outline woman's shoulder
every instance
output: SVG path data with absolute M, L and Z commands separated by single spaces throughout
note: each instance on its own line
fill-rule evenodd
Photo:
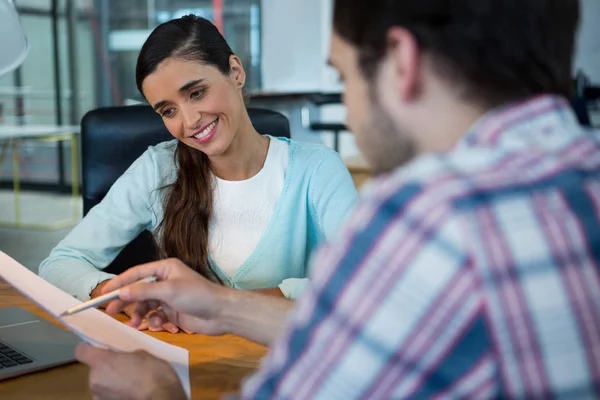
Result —
M 151 166 L 158 170 L 161 170 L 166 168 L 170 169 L 174 161 L 174 155 L 177 145 L 177 140 L 172 140 L 159 143 L 148 147 L 133 164 L 132 167 L 136 165 L 143 166 Z
M 328 146 L 318 143 L 304 142 L 300 142 L 288 139 L 290 144 L 290 159 L 293 160 L 293 164 L 296 168 L 300 168 L 308 173 L 313 173 L 321 168 L 346 170 L 345 166 L 339 154 Z
M 340 159 L 339 154 L 327 146 L 319 143 L 297 141 L 287 138 L 275 137 L 275 139 L 288 143 L 290 155 L 296 163 L 311 165 L 315 166 L 315 162 L 319 163 L 320 162 L 329 159 Z
M 143 153 L 151 158 L 161 158 L 168 157 L 173 158 L 175 151 L 177 146 L 178 140 L 174 139 L 173 140 L 162 142 L 157 144 L 153 146 L 149 146 L 147 150 Z
M 171 179 L 175 170 L 175 164 L 174 155 L 177 144 L 177 140 L 172 140 L 159 143 L 148 147 L 127 170 L 124 175 L 131 175 L 140 176 L 149 181 L 150 186 L 154 186 L 163 184 L 165 180 Z

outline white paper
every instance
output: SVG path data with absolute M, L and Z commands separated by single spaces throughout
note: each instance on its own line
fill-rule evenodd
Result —
M 13 287 L 52 315 L 83 340 L 92 345 L 120 351 L 131 352 L 137 350 L 143 350 L 170 363 L 176 372 L 189 399 L 191 395 L 191 389 L 189 375 L 189 354 L 187 350 L 161 341 L 122 323 L 96 309 L 88 309 L 61 319 L 57 318 L 61 313 L 82 302 L 57 288 L 0 251 L 0 277 Z

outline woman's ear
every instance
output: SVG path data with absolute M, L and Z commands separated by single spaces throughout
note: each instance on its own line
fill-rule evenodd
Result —
M 240 59 L 237 56 L 233 55 L 230 58 L 230 67 L 231 75 L 230 75 L 234 82 L 236 86 L 240 88 L 240 89 L 244 87 L 246 78 L 246 74 L 244 68 Z

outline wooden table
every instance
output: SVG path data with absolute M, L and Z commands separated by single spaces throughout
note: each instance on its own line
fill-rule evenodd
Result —
M 349 157 L 344 160 L 344 162 L 350 173 L 357 189 L 359 189 L 371 176 L 371 170 L 367 163 L 361 155 L 357 155 L 359 156 Z
M 193 399 L 217 399 L 228 393 L 236 392 L 242 379 L 256 369 L 260 360 L 267 352 L 266 348 L 235 336 L 209 337 L 198 335 L 155 333 L 147 333 L 161 340 L 186 349 L 190 352 L 190 374 Z M 51 369 L 0 382 L 0 400 L 17 399 L 22 400 L 65 399 L 90 399 L 91 395 L 87 386 L 88 367 L 77 363 Z M 52 317 L 4 282 L 0 281 L 0 307 L 18 306 L 60 325 Z

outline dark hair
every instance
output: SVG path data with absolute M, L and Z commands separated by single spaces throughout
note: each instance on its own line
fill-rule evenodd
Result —
M 387 49 L 387 34 L 390 28 L 397 26 L 407 29 L 414 35 L 420 47 L 430 54 L 436 72 L 450 81 L 462 86 L 465 95 L 491 106 L 541 93 L 552 93 L 570 97 L 572 86 L 571 65 L 579 13 L 578 0 L 379 0 L 364 1 L 357 0 L 335 0 L 334 13 L 334 31 L 358 49 L 361 68 L 367 78 L 372 78 Z
M 174 155 L 177 168 L 177 176 L 175 182 L 163 188 L 165 190 L 163 218 L 155 235 L 160 258 L 176 257 L 180 259 L 192 268 L 206 277 L 222 281 L 212 268 L 208 255 L 208 235 L 213 206 L 213 197 L 214 183 L 209 160 L 204 153 L 179 142 Z M 233 52 L 217 28 L 208 20 L 191 14 L 159 25 L 150 35 L 141 49 L 136 66 L 136 81 L 138 89 L 143 95 L 142 86 L 144 79 L 155 71 L 160 64 L 170 57 L 199 62 L 216 67 L 224 75 L 230 75 L 230 57 Z

